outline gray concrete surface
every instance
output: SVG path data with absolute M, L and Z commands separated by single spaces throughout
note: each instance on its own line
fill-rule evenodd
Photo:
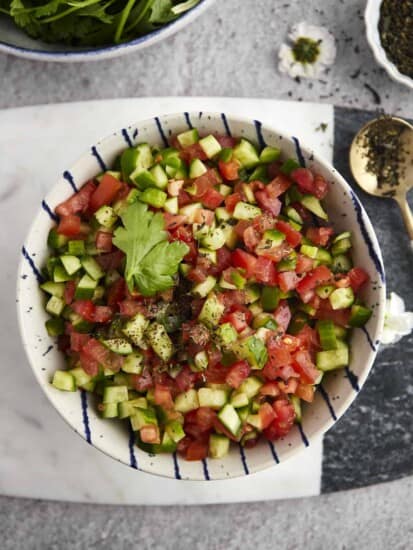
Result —
M 366 43 L 362 18 L 365 2 L 356 0 L 294 2 L 287 0 L 217 0 L 216 5 L 200 19 L 177 35 L 161 44 L 122 58 L 90 64 L 63 65 L 38 63 L 0 55 L 0 108 L 55 102 L 104 98 L 161 95 L 214 95 L 263 97 L 333 102 L 340 105 L 373 109 L 382 108 L 389 112 L 411 115 L 412 92 L 391 81 L 375 63 Z M 215 549 L 250 548 L 360 550 L 367 548 L 402 550 L 410 548 L 413 532 L 413 478 L 375 487 L 303 500 L 262 504 L 181 508 L 123 508 L 43 502 L 0 497 L 1 550 L 111 548 L 170 549 Z M 336 64 L 325 78 L 315 82 L 309 81 L 295 82 L 277 72 L 277 51 L 289 25 L 302 19 L 329 27 L 337 39 L 338 55 Z

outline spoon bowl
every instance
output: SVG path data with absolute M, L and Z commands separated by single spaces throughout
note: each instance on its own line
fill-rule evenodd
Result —
M 399 205 L 410 240 L 413 241 L 413 216 L 407 201 L 407 193 L 413 186 L 413 126 L 403 119 L 397 117 L 375 118 L 360 129 L 354 138 L 350 148 L 349 158 L 351 171 L 356 182 L 364 191 L 374 196 L 394 199 Z M 392 152 L 393 171 L 389 174 L 386 166 L 380 165 L 377 173 L 370 168 L 371 156 L 371 145 L 369 136 L 372 131 L 379 131 L 384 120 L 393 133 L 397 140 L 397 151 Z M 383 154 L 389 153 L 389 145 L 384 141 L 380 144 Z

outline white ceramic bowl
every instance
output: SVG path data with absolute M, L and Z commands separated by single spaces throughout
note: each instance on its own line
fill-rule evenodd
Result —
M 90 443 L 115 459 L 133 467 L 157 475 L 195 480 L 218 479 L 241 476 L 271 467 L 299 452 L 329 429 L 349 407 L 364 383 L 374 360 L 383 324 L 385 297 L 384 273 L 380 250 L 374 231 L 365 211 L 350 187 L 331 165 L 306 148 L 301 148 L 297 139 L 281 133 L 258 122 L 228 116 L 224 114 L 196 112 L 167 115 L 139 122 L 96 143 L 62 176 L 39 207 L 23 248 L 19 270 L 17 291 L 19 323 L 24 347 L 37 380 L 51 402 L 71 427 Z M 327 209 L 337 231 L 351 230 L 353 234 L 355 264 L 365 267 L 372 280 L 364 292 L 364 299 L 374 312 L 365 329 L 355 330 L 351 341 L 352 355 L 350 368 L 334 372 L 326 376 L 313 404 L 305 407 L 302 426 L 296 425 L 287 436 L 273 444 L 263 441 L 251 450 L 233 445 L 229 455 L 221 460 L 208 459 L 202 462 L 187 462 L 176 456 L 168 455 L 150 456 L 133 445 L 133 438 L 124 423 L 99 419 L 92 396 L 81 393 L 64 393 L 49 384 L 54 371 L 65 366 L 63 357 L 45 331 L 44 324 L 48 316 L 44 310 L 44 298 L 39 288 L 36 276 L 49 254 L 46 244 L 46 238 L 53 221 L 50 214 L 58 203 L 68 198 L 73 192 L 73 186 L 79 187 L 112 163 L 117 155 L 127 146 L 144 141 L 164 147 L 169 136 L 186 130 L 191 124 L 199 128 L 202 135 L 214 132 L 243 136 L 254 141 L 280 147 L 287 157 L 299 155 L 311 167 L 326 177 L 331 184 L 331 190 L 326 200 Z
M 48 44 L 39 40 L 35 40 L 26 35 L 23 30 L 17 27 L 10 18 L 0 15 L 0 51 L 16 56 L 33 60 L 60 62 L 85 62 L 112 58 L 144 48 L 172 35 L 177 32 L 199 16 L 207 8 L 216 0 L 200 0 L 200 3 L 174 21 L 148 34 L 125 43 L 95 48 L 78 48 L 62 45 Z
M 380 18 L 380 11 L 382 0 L 368 0 L 365 11 L 365 17 L 366 33 L 368 42 L 378 63 L 384 67 L 389 75 L 392 79 L 413 89 L 413 79 L 406 75 L 400 72 L 394 63 L 390 61 L 381 43 L 378 26 Z

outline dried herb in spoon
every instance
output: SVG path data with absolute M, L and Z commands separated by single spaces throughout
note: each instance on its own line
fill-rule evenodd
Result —
M 393 62 L 401 73 L 413 78 L 413 0 L 383 0 L 380 11 L 379 32 L 382 45 L 387 54 L 388 58 Z

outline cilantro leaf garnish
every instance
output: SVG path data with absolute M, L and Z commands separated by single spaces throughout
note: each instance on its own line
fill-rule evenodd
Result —
M 137 287 L 140 293 L 147 297 L 172 287 L 174 283 L 174 276 L 177 272 L 180 263 L 189 250 L 188 246 L 180 241 L 168 243 L 163 214 L 150 212 L 146 204 L 137 201 L 129 206 L 121 216 L 123 226 L 116 229 L 114 233 L 113 243 L 126 254 L 125 278 L 130 291 Z

